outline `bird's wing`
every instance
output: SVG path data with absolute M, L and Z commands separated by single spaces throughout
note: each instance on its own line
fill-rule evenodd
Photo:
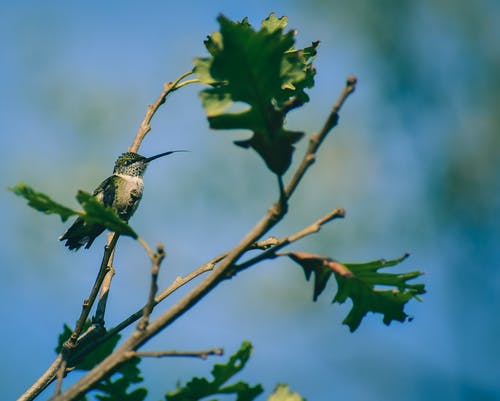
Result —
M 93 195 L 98 201 L 102 203 L 106 206 L 111 206 L 113 202 L 115 194 L 115 181 L 118 177 L 112 175 L 106 179 L 97 187 L 93 193 Z

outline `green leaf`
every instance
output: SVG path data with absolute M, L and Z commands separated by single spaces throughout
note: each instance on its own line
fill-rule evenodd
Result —
M 243 342 L 239 350 L 230 357 L 229 361 L 225 364 L 215 364 L 212 370 L 213 380 L 195 377 L 185 385 L 167 393 L 165 397 L 166 401 L 194 401 L 218 394 L 236 394 L 236 401 L 253 401 L 263 390 L 261 385 L 251 386 L 247 383 L 241 381 L 236 383 L 224 386 L 224 384 L 243 368 L 250 357 L 252 349 L 251 342 Z
M 388 326 L 393 320 L 404 322 L 408 316 L 404 311 L 405 304 L 413 298 L 420 300 L 419 295 L 425 294 L 425 288 L 423 284 L 409 284 L 408 281 L 420 276 L 423 272 L 415 271 L 399 274 L 378 273 L 378 270 L 396 265 L 406 259 L 408 254 L 401 258 L 389 261 L 381 260 L 363 264 L 343 264 L 354 275 L 350 278 L 336 275 L 338 286 L 338 292 L 332 301 L 342 303 L 350 297 L 354 305 L 344 321 L 352 332 L 357 328 L 365 315 L 369 312 L 379 313 L 383 314 L 383 322 Z M 394 288 L 387 290 L 379 289 L 378 286 L 388 286 Z
M 201 91 L 200 96 L 212 129 L 247 129 L 254 132 L 250 139 L 235 142 L 238 146 L 254 148 L 272 171 L 280 175 L 284 173 L 290 165 L 295 143 L 303 136 L 303 132 L 291 131 L 284 128 L 286 114 L 291 110 L 301 106 L 309 100 L 304 90 L 313 86 L 315 73 L 312 63 L 318 42 L 305 49 L 294 50 L 294 31 L 282 32 L 287 24 L 287 17 L 278 18 L 273 13 L 263 22 L 260 31 L 255 31 L 245 18 L 242 22 L 233 22 L 223 16 L 219 17 L 220 30 L 209 36 L 205 42 L 206 48 L 212 57 L 195 59 L 195 71 L 202 82 L 212 85 L 214 87 Z M 227 112 L 228 106 L 239 103 L 247 106 L 240 112 Z
M 23 197 L 28 200 L 28 205 L 39 211 L 40 211 L 46 214 L 58 214 L 64 223 L 71 216 L 78 214 L 78 212 L 70 208 L 64 206 L 54 201 L 48 196 L 45 194 L 35 191 L 24 183 L 20 182 L 15 186 L 9 189 L 17 195 Z
M 271 33 L 276 31 L 279 30 L 283 30 L 288 24 L 288 17 L 284 16 L 278 19 L 274 13 L 271 13 L 261 24 L 262 29 L 264 29 Z
M 269 396 L 268 401 L 305 401 L 305 399 L 300 396 L 298 392 L 292 392 L 287 384 L 278 384 L 272 394 Z
M 63 331 L 58 337 L 58 344 L 55 349 L 55 351 L 58 355 L 61 352 L 64 344 L 70 337 L 72 333 L 72 329 L 65 323 L 63 326 Z M 88 324 L 90 324 L 90 321 L 87 321 Z
M 102 380 L 92 387 L 91 391 L 98 391 L 95 395 L 96 399 L 102 401 L 143 401 L 147 395 L 147 390 L 141 387 L 130 391 L 129 387 L 133 384 L 139 383 L 143 381 L 140 370 L 137 365 L 140 363 L 140 358 L 132 358 L 125 363 L 119 366 L 118 369 L 109 376 Z
M 79 190 L 76 197 L 78 201 L 82 206 L 86 214 L 80 215 L 84 220 L 90 224 L 100 224 L 113 231 L 123 235 L 127 235 L 136 238 L 138 237 L 132 228 L 116 214 L 114 210 L 110 207 L 107 207 L 100 203 L 92 194 Z
M 349 327 L 351 332 L 356 330 L 368 312 L 379 313 L 383 315 L 383 322 L 388 326 L 393 320 L 404 322 L 408 317 L 404 310 L 406 303 L 412 299 L 421 300 L 420 296 L 426 292 L 423 284 L 410 284 L 409 281 L 424 274 L 419 271 L 413 271 L 406 273 L 379 273 L 378 270 L 397 265 L 406 259 L 408 255 L 392 260 L 378 260 L 366 263 L 340 263 L 328 257 L 300 252 L 296 252 L 287 255 L 302 266 L 308 281 L 313 274 L 315 279 L 313 296 L 314 300 L 323 292 L 332 273 L 337 281 L 338 288 L 332 302 L 343 303 L 350 297 L 352 304 L 352 308 L 343 322 Z M 393 287 L 387 290 L 383 287 Z
M 85 211 L 77 211 L 62 205 L 52 200 L 48 195 L 38 192 L 21 182 L 14 187 L 9 189 L 16 194 L 23 197 L 28 200 L 28 205 L 46 214 L 58 214 L 61 218 L 63 222 L 73 215 L 77 215 L 89 224 L 97 224 L 102 225 L 111 230 L 123 235 L 127 235 L 137 239 L 137 235 L 132 228 L 117 215 L 112 208 L 106 207 L 101 203 L 91 194 L 83 191 L 78 191 L 76 198 Z

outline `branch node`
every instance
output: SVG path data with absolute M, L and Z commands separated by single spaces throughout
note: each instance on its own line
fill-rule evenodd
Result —
M 346 83 L 346 87 L 351 88 L 349 89 L 354 92 L 357 81 L 357 77 L 355 75 L 351 75 L 347 77 Z
M 311 153 L 306 156 L 306 162 L 309 164 L 313 164 L 315 162 L 316 158 L 316 154 L 315 153 Z
M 274 236 L 272 236 L 264 240 L 255 242 L 255 243 L 250 246 L 249 249 L 258 249 L 265 250 L 279 243 L 279 239 Z

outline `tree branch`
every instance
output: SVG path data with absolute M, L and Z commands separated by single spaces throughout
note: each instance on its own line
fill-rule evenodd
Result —
M 190 70 L 179 77 L 173 82 L 169 82 L 164 85 L 163 90 L 157 99 L 153 104 L 148 105 L 145 116 L 140 125 L 133 142 L 128 150 L 131 152 L 137 152 L 144 138 L 151 129 L 151 125 L 150 124 L 153 117 L 161 105 L 165 102 L 168 95 L 181 87 L 191 83 L 200 82 L 196 79 L 188 80 L 180 82 L 185 78 L 194 73 L 194 70 Z
M 319 232 L 323 225 L 335 219 L 345 217 L 345 210 L 342 208 L 336 208 L 307 227 L 292 235 L 285 237 L 282 239 L 277 239 L 274 244 L 263 252 L 256 256 L 238 265 L 235 265 L 232 270 L 228 272 L 228 278 L 266 259 L 271 259 L 277 256 L 276 252 L 288 245 L 301 239 L 306 236 Z
M 101 288 L 99 299 L 98 304 L 97 302 L 96 312 L 93 319 L 93 324 L 98 324 L 104 327 L 105 323 L 104 317 L 110 288 L 112 279 L 115 273 L 115 270 L 113 266 L 114 252 L 115 248 L 113 248 L 107 264 L 107 271 L 100 288 Z M 109 232 L 108 237 L 108 241 L 110 241 L 109 236 L 114 234 Z
M 311 136 L 308 147 L 303 157 L 302 161 L 291 180 L 285 191 L 287 198 L 291 196 L 295 190 L 308 169 L 314 162 L 316 157 L 316 153 L 322 143 L 332 129 L 338 124 L 339 118 L 339 113 L 344 103 L 347 99 L 355 90 L 357 82 L 357 78 L 354 76 L 349 76 L 342 91 L 337 100 L 334 104 L 330 113 L 325 123 L 319 132 Z
M 56 376 L 63 361 L 63 358 L 61 354 L 59 354 L 49 367 L 37 380 L 32 386 L 19 397 L 17 401 L 31 401 L 41 393 L 53 381 Z
M 28 401 L 32 400 L 36 397 L 58 376 L 58 387 L 60 388 L 62 380 L 66 372 L 67 362 L 74 356 L 73 353 L 78 349 L 79 341 L 83 338 L 87 338 L 89 334 L 93 334 L 96 330 L 91 330 L 81 336 L 83 329 L 99 291 L 102 288 L 103 282 L 108 274 L 108 267 L 114 251 L 119 235 L 113 232 L 108 239 L 99 271 L 88 298 L 84 300 L 81 313 L 71 336 L 63 345 L 63 349 L 56 359 L 35 383 L 24 393 L 19 397 L 18 401 Z
M 71 400 L 83 394 L 103 377 L 111 372 L 122 363 L 129 359 L 131 354 L 159 332 L 169 325 L 186 312 L 222 281 L 228 278 L 228 272 L 235 271 L 233 267 L 243 253 L 247 250 L 260 238 L 282 219 L 286 212 L 283 197 L 287 201 L 290 197 L 314 160 L 316 152 L 327 135 L 338 122 L 338 114 L 345 100 L 354 90 L 356 81 L 355 77 L 349 77 L 339 98 L 335 104 L 322 130 L 312 137 L 303 159 L 289 184 L 285 189 L 285 193 L 268 210 L 262 218 L 246 236 L 224 257 L 209 276 L 195 287 L 184 297 L 142 330 L 136 330 L 118 349 L 90 371 L 79 381 L 62 394 L 54 398 L 54 401 Z M 146 127 L 143 135 L 137 143 L 137 149 L 142 139 L 149 129 Z M 305 232 L 296 236 L 296 238 L 301 238 L 308 233 Z M 152 112 L 151 116 L 163 101 L 165 97 Z
M 62 362 L 57 372 L 57 381 L 54 393 L 55 396 L 59 395 L 61 392 L 63 379 L 66 371 L 67 365 L 67 360 L 63 358 Z
M 153 307 L 158 304 L 174 292 L 196 278 L 205 273 L 212 270 L 218 262 L 219 263 L 228 253 L 224 253 L 219 255 L 190 273 L 186 277 L 178 276 L 172 284 L 155 297 Z M 137 311 L 108 331 L 102 341 L 105 342 L 106 340 L 135 322 L 143 316 L 145 306 Z
M 336 208 L 316 221 L 314 223 L 293 235 L 289 236 L 283 243 L 287 245 L 300 239 L 311 234 L 319 232 L 322 226 L 335 219 L 340 218 L 345 218 L 345 210 L 342 208 Z
M 63 345 L 63 354 L 69 352 L 74 348 L 86 322 L 91 309 L 99 292 L 103 281 L 108 269 L 108 264 L 120 234 L 113 233 L 112 237 L 105 246 L 105 250 L 99 271 L 93 287 L 89 296 L 83 303 L 82 312 L 79 318 L 71 336 Z
M 194 357 L 203 359 L 207 359 L 208 356 L 214 355 L 221 356 L 224 354 L 224 350 L 221 348 L 216 348 L 207 350 L 199 351 L 178 351 L 174 350 L 170 351 L 133 351 L 129 354 L 131 358 L 136 357 L 154 357 L 158 358 L 163 357 Z
M 149 323 L 149 319 L 155 304 L 155 297 L 158 290 L 158 286 L 157 281 L 159 273 L 161 263 L 165 256 L 165 251 L 162 244 L 158 244 L 157 249 L 154 255 L 152 255 L 151 262 L 152 260 L 151 281 L 150 291 L 147 304 L 143 309 L 143 313 L 142 317 L 137 326 L 137 330 L 144 331 Z
M 138 320 L 143 316 L 146 306 L 134 313 L 101 336 L 96 336 L 89 332 L 84 333 L 79 340 L 79 347 L 75 351 L 74 357 L 77 358 L 86 354 L 105 342 L 116 334 L 120 332 Z M 169 296 L 174 292 L 206 272 L 213 270 L 218 263 L 227 256 L 228 252 L 224 252 L 199 267 L 184 277 L 179 276 L 164 290 L 154 298 L 153 308 Z M 248 250 L 257 249 L 265 250 L 278 243 L 278 238 L 274 237 L 269 238 L 255 243 L 250 246 Z M 87 335 L 92 335 L 92 340 L 87 342 Z M 81 345 L 86 342 L 85 346 Z

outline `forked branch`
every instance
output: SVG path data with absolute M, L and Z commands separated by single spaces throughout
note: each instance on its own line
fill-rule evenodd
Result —
M 236 263 L 245 252 L 283 218 L 286 213 L 286 207 L 283 207 L 289 199 L 314 160 L 317 150 L 325 138 L 338 121 L 338 114 L 347 97 L 354 91 L 356 83 L 356 77 L 349 77 L 343 90 L 321 131 L 312 136 L 307 150 L 290 183 L 285 188 L 279 199 L 271 206 L 262 218 L 256 225 L 232 250 L 228 252 L 212 272 L 183 298 L 141 330 L 137 330 L 112 354 L 91 370 L 88 374 L 62 394 L 54 398 L 54 401 L 71 400 L 83 394 L 105 376 L 112 372 L 116 367 L 130 358 L 140 347 L 186 312 L 222 281 L 242 268 L 244 263 L 235 269 Z M 316 230 L 335 216 L 339 217 L 344 214 L 338 209 L 333 215 L 326 217 L 309 229 L 303 230 L 287 240 L 296 240 Z M 146 124 L 143 129 L 143 133 L 139 132 L 131 148 L 132 152 L 137 149 L 144 136 L 150 129 Z M 148 111 L 152 115 L 165 99 L 160 97 L 158 101 Z M 168 94 L 171 90 L 166 87 L 164 93 Z M 272 247 L 265 252 L 272 253 Z M 145 119 L 147 125 L 149 120 L 147 115 Z

